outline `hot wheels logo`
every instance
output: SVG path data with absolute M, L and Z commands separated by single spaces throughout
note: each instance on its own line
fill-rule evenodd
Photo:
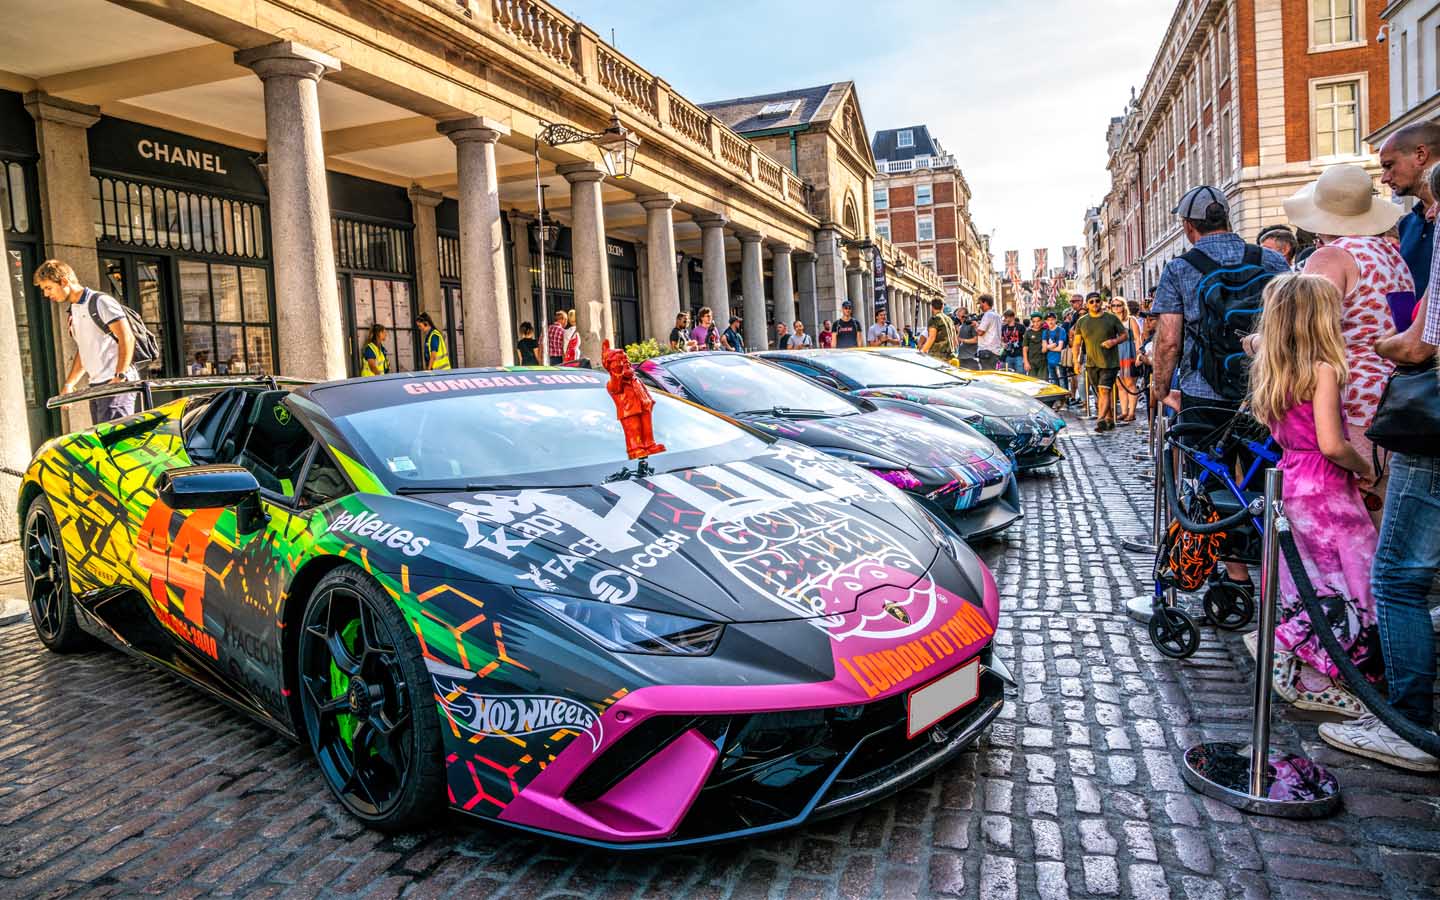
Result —
M 457 725 L 475 734 L 490 736 L 523 736 L 567 729 L 588 734 L 597 750 L 603 737 L 600 717 L 589 707 L 575 700 L 551 695 L 521 695 L 489 696 L 457 692 L 456 686 L 442 686 L 437 682 L 438 694 L 443 705 Z

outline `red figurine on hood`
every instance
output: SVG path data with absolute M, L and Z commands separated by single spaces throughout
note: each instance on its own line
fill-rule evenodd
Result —
M 610 376 L 607 388 L 616 405 L 617 415 L 625 434 L 628 458 L 639 459 L 664 452 L 666 448 L 654 440 L 652 421 L 653 400 L 644 384 L 636 378 L 633 367 L 624 351 L 610 348 L 607 340 L 602 346 L 602 364 Z

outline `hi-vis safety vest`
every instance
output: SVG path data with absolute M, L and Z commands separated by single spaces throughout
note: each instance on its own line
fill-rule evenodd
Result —
M 365 349 L 373 355 L 373 363 L 362 354 L 362 376 L 372 376 L 386 373 L 388 369 L 388 362 L 384 349 L 373 342 L 367 342 Z M 372 366 L 379 371 L 371 371 Z
M 425 368 L 429 370 L 447 370 L 451 368 L 447 345 L 444 336 L 438 329 L 432 328 L 424 340 L 423 353 Z

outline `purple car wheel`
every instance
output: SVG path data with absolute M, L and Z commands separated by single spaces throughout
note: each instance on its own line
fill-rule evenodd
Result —
M 306 606 L 298 647 L 299 697 L 306 733 L 328 786 L 349 812 L 377 828 L 399 830 L 420 825 L 441 797 L 443 781 L 438 729 L 430 685 L 413 635 L 391 599 L 361 572 L 340 568 L 320 581 Z

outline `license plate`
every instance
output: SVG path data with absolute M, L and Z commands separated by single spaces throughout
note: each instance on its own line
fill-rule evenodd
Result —
M 957 710 L 976 700 L 978 696 L 979 659 L 972 661 L 963 667 L 911 692 L 907 699 L 907 737 L 913 738 Z

